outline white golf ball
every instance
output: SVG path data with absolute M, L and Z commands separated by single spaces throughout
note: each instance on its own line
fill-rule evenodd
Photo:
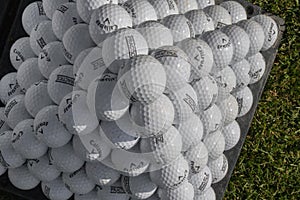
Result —
M 94 189 L 96 185 L 87 177 L 86 172 L 84 167 L 82 167 L 82 168 L 72 173 L 63 173 L 62 176 L 63 181 L 68 189 L 72 192 L 76 194 L 86 194 L 90 192 Z
M 251 67 L 249 63 L 246 59 L 244 59 L 230 66 L 234 72 L 236 76 L 237 83 L 235 89 L 234 87 L 234 91 L 237 91 L 242 89 L 246 87 L 250 82 L 250 78 L 249 73 L 251 69 Z
M 203 111 L 207 110 L 208 109 L 216 102 L 218 95 L 218 87 L 217 83 L 213 77 L 209 75 L 207 76 L 206 76 L 197 80 L 196 81 L 193 85 L 194 90 L 195 90 L 198 97 L 198 105 L 200 110 Z
M 41 73 L 38 66 L 38 59 L 36 58 L 29 58 L 24 62 L 22 63 L 17 72 L 17 81 L 22 89 L 24 91 L 28 90 L 34 83 L 41 81 L 45 79 L 43 75 Z
M 93 40 L 96 44 L 100 44 L 102 42 L 108 37 L 110 37 L 110 34 L 114 32 L 119 29 L 130 27 L 134 26 L 133 25 L 132 19 L 129 13 L 122 7 L 118 5 L 114 4 L 105 4 L 94 11 L 91 17 L 90 23 L 89 26 L 89 31 L 91 36 Z
M 265 38 L 264 43 L 262 49 L 264 51 L 268 50 L 270 48 L 274 45 L 277 40 L 279 31 L 277 24 L 274 19 L 266 15 L 256 15 L 258 16 L 254 16 L 251 20 L 253 20 L 259 23 L 262 27 L 264 32 Z
M 37 82 L 32 85 L 26 92 L 24 100 L 25 102 L 25 106 L 27 110 L 31 115 L 31 116 L 35 117 L 38 112 L 43 108 L 50 105 L 53 105 L 53 103 L 47 91 L 47 81 L 43 80 L 44 81 Z
M 246 20 L 247 18 L 247 14 L 245 9 L 239 2 L 233 1 L 226 1 L 221 3 L 220 6 L 224 7 L 229 13 L 231 16 L 232 22 L 233 24 L 238 22 L 242 20 Z
M 203 34 L 205 32 L 214 30 L 214 23 L 212 18 L 202 10 L 198 9 L 196 10 L 192 10 L 186 13 L 185 14 L 186 18 L 188 18 L 192 23 L 194 27 L 196 36 Z
M 167 81 L 166 82 L 166 90 L 175 90 L 180 89 L 184 86 L 185 86 L 189 79 L 191 74 L 191 64 L 190 64 L 188 55 L 182 50 L 179 47 L 175 46 L 163 46 L 153 51 L 151 55 L 154 57 L 163 64 L 166 74 Z
M 161 23 L 171 30 L 173 37 L 175 43 L 176 43 L 188 38 L 192 38 L 195 37 L 195 31 L 192 22 L 188 20 L 185 16 L 181 14 L 176 14 L 178 15 L 171 15 L 167 16 L 161 20 Z
M 223 119 L 223 125 L 225 126 L 231 123 L 237 118 L 238 112 L 238 104 L 235 97 L 230 94 L 226 99 L 218 103 L 217 104 L 220 109 L 222 113 Z
M 38 59 L 38 63 L 39 69 L 41 73 L 44 77 L 48 79 L 50 75 L 54 70 L 60 66 L 68 64 L 68 63 L 63 54 L 63 48 L 64 48 L 62 43 L 58 41 L 56 41 L 48 44 L 43 48 L 39 55 Z
M 126 193 L 133 198 L 142 199 L 147 199 L 153 195 L 157 189 L 157 185 L 150 180 L 149 174 L 143 174 L 136 177 L 132 177 L 124 176 L 121 177 L 121 183 Z
M 56 36 L 61 41 L 64 35 L 67 31 L 70 28 L 75 25 L 83 22 L 79 15 L 77 11 L 76 4 L 77 3 L 71 2 L 70 3 L 66 3 L 62 5 L 61 4 L 54 13 L 52 19 L 52 25 L 53 31 Z
M 52 148 L 57 148 L 63 146 L 68 143 L 71 139 L 72 136 L 60 122 L 58 118 L 58 107 L 53 105 L 52 106 L 48 106 L 43 108 L 43 109 L 38 112 L 34 120 L 34 128 L 36 135 L 37 138 L 48 146 Z
M 176 2 L 173 0 L 148 0 L 152 5 L 156 11 L 158 18 L 158 19 L 162 19 L 167 16 L 175 14 L 179 14 L 178 8 Z
M 188 120 L 191 115 L 197 112 L 199 106 L 198 105 L 198 101 L 197 94 L 193 87 L 189 84 L 187 83 L 180 89 L 176 90 L 172 91 L 173 90 L 167 90 L 165 94 L 169 97 L 173 104 L 175 112 L 175 116 L 174 119 L 173 124 L 179 124 L 184 121 Z
M 68 144 L 62 147 L 58 148 L 54 148 L 49 150 L 49 156 L 50 160 L 56 167 L 59 171 L 72 173 L 79 169 L 84 165 L 84 161 L 82 160 L 77 156 L 76 155 L 74 151 L 71 143 L 68 143 Z
M 77 73 L 82 64 L 85 60 L 85 59 L 94 48 L 92 47 L 90 48 L 88 48 L 84 50 L 81 52 L 80 53 L 77 57 L 74 62 L 73 69 L 74 67 L 74 73 L 76 80 L 75 78 L 75 83 L 76 85 Z M 98 66 L 98 64 L 96 61 L 96 66 Z M 89 60 L 88 58 L 87 60 Z M 102 56 L 102 53 L 101 54 Z
M 2 150 L 10 147 L 11 145 L 11 139 L 13 132 L 9 130 L 5 130 L 7 131 L 1 131 L 0 136 L 0 150 Z
M 211 161 L 208 163 L 208 167 L 210 168 L 212 176 L 212 184 L 220 182 L 226 175 L 228 171 L 228 161 L 225 155 L 223 153 L 218 159 Z
M 52 22 L 48 20 L 45 20 L 36 25 L 32 30 L 30 34 L 30 45 L 32 49 L 36 56 L 38 56 L 42 49 L 49 43 L 57 40 L 57 39 L 52 29 Z
M 30 119 L 31 117 L 26 108 L 25 105 L 24 95 L 18 95 L 9 100 L 6 105 L 4 113 L 6 122 L 9 126 L 9 127 L 13 129 L 18 123 L 26 119 Z
M 161 190 L 161 199 L 164 200 L 193 200 L 194 198 L 194 188 L 192 184 L 188 182 L 184 182 L 179 188 L 173 189 L 165 189 Z
M 33 119 L 27 119 L 17 124 L 13 131 L 13 134 L 11 139 L 11 143 L 14 149 L 25 158 L 30 159 L 35 159 L 45 155 L 48 149 L 48 146 L 38 140 L 35 136 L 35 132 L 33 128 Z
M 88 48 L 96 46 L 95 45 L 95 44 L 90 36 L 88 29 L 88 25 L 84 24 L 77 24 L 68 29 L 64 35 L 62 41 L 63 41 L 64 49 L 64 55 L 68 61 L 72 64 L 73 64 L 80 52 Z M 80 40 L 77 39 L 80 38 Z
M 17 188 L 21 190 L 30 190 L 35 188 L 39 185 L 40 181 L 41 180 L 36 179 L 29 171 L 26 165 L 23 165 L 23 166 L 13 169 L 8 169 L 8 177 L 11 183 Z
M 234 52 L 233 53 L 232 64 L 239 62 L 243 59 L 245 58 L 249 51 L 250 45 L 250 40 L 248 34 L 240 27 L 236 25 L 229 25 L 231 26 L 226 26 L 221 29 L 221 31 L 227 35 L 232 43 L 234 48 L 233 49 Z
M 75 200 L 99 200 L 97 194 L 96 190 L 94 190 L 92 191 L 87 194 L 75 194 L 74 199 Z
M 26 60 L 30 58 L 32 58 L 36 56 L 32 50 L 30 45 L 30 41 L 29 37 L 23 37 L 15 41 L 15 43 L 11 46 L 10 53 L 10 61 L 14 68 L 18 70 L 19 66 Z
M 203 141 L 206 147 L 207 147 L 209 158 L 210 160 L 214 160 L 218 158 L 221 156 L 225 149 L 225 139 L 221 132 L 220 131 L 216 131 L 216 132 L 209 134 Z
M 123 65 L 122 60 L 133 58 L 133 61 L 137 55 L 148 55 L 149 48 L 147 42 L 143 36 L 136 30 L 127 28 L 123 28 L 125 29 L 118 30 L 104 41 L 102 47 L 102 53 L 104 62 L 108 67 L 109 65 L 109 70 L 113 72 L 114 73 L 118 73 L 121 65 L 122 66 Z
M 213 53 L 211 49 L 208 45 L 207 43 L 202 40 L 189 38 L 182 41 L 177 44 L 188 56 L 192 67 L 191 69 L 192 73 L 192 78 L 196 78 L 204 76 L 210 72 L 213 66 Z
M 236 24 L 244 29 L 248 35 L 250 40 L 250 46 L 249 51 L 247 55 L 247 57 L 251 56 L 258 53 L 262 48 L 264 44 L 265 38 L 264 31 L 261 25 L 253 20 L 244 20 L 240 21 Z
M 197 0 L 199 9 L 204 9 L 206 7 L 213 5 L 215 5 L 215 0 Z
M 98 186 L 96 187 L 98 196 L 99 199 L 104 200 L 130 200 L 130 196 L 128 195 L 127 194 L 123 188 L 121 182 L 119 181 L 113 184 L 114 185 L 104 187 Z
M 61 177 L 59 177 L 53 181 L 47 182 L 42 182 L 41 185 L 42 190 L 44 195 L 49 199 L 58 200 L 68 200 L 73 194 L 65 185 L 63 182 Z
M 194 187 L 195 195 L 201 194 L 210 188 L 212 183 L 212 175 L 210 170 L 207 166 L 203 168 L 199 173 L 195 174 L 190 177 L 189 181 Z
M 41 1 L 37 1 L 28 5 L 23 12 L 22 17 L 22 24 L 25 31 L 29 36 L 31 32 L 34 27 L 41 22 L 48 19 L 45 13 L 43 5 Z
M 39 180 L 49 182 L 54 180 L 60 176 L 61 172 L 57 170 L 55 166 L 51 162 L 49 159 L 48 155 L 47 154 L 37 159 L 32 159 L 27 161 L 27 165 L 28 169 L 33 176 Z
M 166 27 L 158 22 L 154 21 L 147 21 L 143 23 L 142 23 L 135 28 L 136 30 L 140 32 L 147 42 L 150 50 L 154 50 L 164 46 L 173 45 L 173 36 L 171 31 Z
M 21 88 L 18 82 L 17 81 L 17 74 L 16 72 L 12 72 L 5 75 L 1 78 L 0 85 L 0 98 L 3 104 L 7 104 L 9 100 L 16 96 L 24 93 Z
M 211 187 L 209 188 L 204 192 L 200 194 L 196 194 L 194 198 L 194 200 L 216 200 L 216 195 L 213 188 Z
M 108 186 L 112 185 L 118 181 L 120 177 L 120 173 L 117 171 L 105 165 L 100 162 L 93 163 L 89 162 L 87 162 L 85 167 L 88 178 L 94 182 L 96 184 L 100 186 Z
M 179 156 L 177 159 L 170 164 L 156 171 L 151 171 L 150 173 L 150 177 L 153 182 L 157 184 L 160 188 L 165 189 L 174 189 L 178 188 L 186 182 L 187 182 L 188 177 L 189 173 L 189 167 L 188 163 L 184 158 L 183 156 Z
M 18 154 L 10 144 L 8 148 L 7 146 L 6 148 L 1 150 L 0 153 L 0 161 L 1 165 L 2 165 L 6 168 L 17 168 L 22 166 L 26 161 L 19 153 Z
M 69 2 L 76 2 L 76 0 L 54 0 L 56 1 L 50 0 L 43 0 L 43 4 L 44 10 L 46 14 L 49 19 L 52 19 L 52 17 L 54 13 L 56 10 L 57 9 L 62 5 Z
M 232 24 L 232 20 L 230 15 L 228 11 L 224 8 L 219 5 L 212 5 L 207 7 L 206 7 L 202 10 L 206 13 L 213 19 L 215 28 L 218 29 L 227 25 L 228 25 Z
M 196 10 L 198 9 L 198 5 L 197 0 L 173 0 L 176 2 L 179 12 L 179 13 L 183 14 L 192 10 Z
M 261 80 L 262 76 L 263 77 L 266 70 L 266 63 L 265 59 L 261 53 L 258 53 L 254 55 L 247 58 L 246 58 L 249 63 L 251 68 L 249 73 L 250 79 L 250 84 L 252 84 L 256 83 Z
M 140 148 L 142 153 L 147 154 L 146 156 L 150 158 L 151 160 L 151 170 L 153 170 L 158 167 L 163 167 L 170 164 L 171 163 L 175 160 L 177 159 L 181 152 L 182 148 L 182 138 L 180 134 L 176 128 L 172 126 L 167 132 L 159 136 L 147 138 L 142 139 L 140 143 Z
M 154 102 L 148 105 L 143 104 L 139 102 L 133 104 L 130 110 L 130 114 L 131 118 L 137 127 L 139 131 L 140 136 L 145 137 L 154 136 L 162 134 L 166 132 L 171 126 L 174 120 L 175 112 L 174 106 L 168 97 L 163 95 Z
M 99 123 L 96 114 L 91 112 L 88 107 L 87 102 L 87 93 L 84 91 L 77 90 L 79 91 L 74 91 L 65 96 L 62 100 L 59 106 L 58 113 L 60 121 L 64 124 L 68 131 L 76 135 L 81 135 L 88 134 L 95 130 L 98 127 Z
M 184 153 L 184 156 L 187 161 L 188 161 L 190 169 L 190 175 L 199 173 L 207 164 L 208 160 L 208 151 L 206 147 L 203 142 L 199 142 L 197 145 L 193 146 L 188 150 Z
M 229 150 L 235 147 L 239 141 L 241 136 L 241 129 L 237 121 L 233 121 L 233 122 L 222 128 L 222 133 L 225 139 L 225 151 Z
M 201 142 L 203 135 L 203 125 L 200 119 L 197 115 L 193 114 L 185 121 L 175 126 L 179 129 L 178 130 L 182 137 L 182 144 L 183 142 L 182 148 L 182 152 L 186 152 L 188 150 L 192 147 L 196 145 Z
M 241 117 L 247 114 L 251 109 L 253 105 L 253 94 L 249 87 L 245 87 L 245 88 L 239 91 L 233 93 L 233 96 L 235 96 L 239 106 L 238 117 Z

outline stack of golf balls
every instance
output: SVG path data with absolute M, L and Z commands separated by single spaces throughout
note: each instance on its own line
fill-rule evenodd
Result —
M 5 106 L 0 109 L 0 174 L 8 173 L 9 180 L 17 189 L 30 190 L 40 186 L 46 198 L 53 200 L 66 200 L 74 196 L 75 200 L 134 200 L 139 199 L 160 200 L 211 200 L 217 198 L 211 185 L 220 181 L 226 176 L 228 169 L 228 162 L 224 152 L 236 147 L 242 132 L 236 119 L 245 115 L 251 110 L 253 102 L 252 92 L 248 86 L 257 83 L 264 75 L 266 63 L 261 53 L 272 47 L 277 39 L 278 31 L 277 24 L 270 16 L 260 15 L 248 19 L 244 7 L 235 1 L 226 1 L 218 5 L 212 0 L 75 0 L 44 0 L 30 3 L 23 12 L 22 25 L 28 36 L 19 39 L 12 45 L 10 54 L 11 64 L 17 70 L 2 77 L 0 84 L 0 99 Z

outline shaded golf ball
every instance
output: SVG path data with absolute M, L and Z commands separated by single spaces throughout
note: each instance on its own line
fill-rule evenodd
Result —
M 11 147 L 11 140 L 13 133 L 13 131 L 9 130 L 1 132 L 0 137 L 0 150 L 1 150 Z
M 251 67 L 249 63 L 246 59 L 243 59 L 243 60 L 234 64 L 230 66 L 234 72 L 236 76 L 237 84 L 235 88 L 234 87 L 234 91 L 237 91 L 242 89 L 246 87 L 250 82 L 250 78 L 249 73 L 251 69 Z
M 1 102 L 5 105 L 7 104 L 9 100 L 16 96 L 24 93 L 22 90 L 22 89 L 17 81 L 17 74 L 16 72 L 12 72 L 5 75 L 1 78 L 0 85 L 0 96 Z
M 194 198 L 194 188 L 192 184 L 188 182 L 186 182 L 178 188 L 176 189 L 165 189 L 161 190 L 161 199 L 164 200 L 193 200 Z
M 198 9 L 199 10 L 192 10 L 186 13 L 185 12 L 185 17 L 189 19 L 193 25 L 195 30 L 195 35 L 197 36 L 203 34 L 204 32 L 211 31 L 215 29 L 213 19 L 207 14 L 202 10 Z
M 194 200 L 216 200 L 216 195 L 213 188 L 211 187 L 209 188 L 204 192 L 200 194 L 195 194 Z
M 58 40 L 53 32 L 52 26 L 52 22 L 48 20 L 45 20 L 36 25 L 32 30 L 30 34 L 30 45 L 34 53 L 38 56 L 42 49 L 49 43 Z
M 230 15 L 228 11 L 224 8 L 219 5 L 212 5 L 204 8 L 203 11 L 206 13 L 213 19 L 215 28 L 218 29 L 227 25 L 228 25 L 232 24 L 232 20 Z
M 0 157 L 1 162 L 0 162 L 4 167 L 9 169 L 12 168 L 17 168 L 22 166 L 26 161 L 26 160 L 21 154 L 17 153 L 11 145 L 10 146 L 5 148 L 6 149 L 1 149 L 0 154 L 1 152 L 1 157 Z
M 192 10 L 196 10 L 198 9 L 198 5 L 197 0 L 173 0 L 176 2 L 179 12 L 179 13 L 183 14 L 187 12 Z
M 100 186 L 97 186 L 96 188 L 98 196 L 98 198 L 105 200 L 129 200 L 130 198 L 130 197 L 123 188 L 121 182 L 122 181 L 119 181 L 113 184 L 114 185 L 104 187 Z
M 41 186 L 43 193 L 47 198 L 55 200 L 66 200 L 70 198 L 73 194 L 65 185 L 61 177 L 59 177 L 53 181 L 47 182 L 43 182 L 42 181 Z
M 246 58 L 250 65 L 250 70 L 249 74 L 250 78 L 250 84 L 254 84 L 261 80 L 264 75 L 266 68 L 266 63 L 265 59 L 261 53 L 258 53 L 254 55 L 247 58 Z
M 221 3 L 220 6 L 224 7 L 229 13 L 231 16 L 232 22 L 233 24 L 238 22 L 242 20 L 246 20 L 247 18 L 247 14 L 245 9 L 239 2 L 233 1 L 226 1 Z
M 52 19 L 52 17 L 55 11 L 62 5 L 69 2 L 76 2 L 76 0 L 54 0 L 56 1 L 50 0 L 43 0 L 43 6 L 46 14 L 49 19 Z
M 76 79 L 75 80 L 76 87 L 78 84 L 76 82 L 77 77 L 77 73 L 79 69 L 82 65 L 82 64 L 85 60 L 85 58 L 89 55 L 92 50 L 96 48 L 97 47 L 90 47 L 92 48 L 88 48 L 80 52 L 80 53 L 75 60 L 73 66 L 73 71 Z M 98 64 L 100 63 L 95 60 L 96 66 L 100 65 Z M 102 58 L 102 54 L 101 52 L 101 56 Z M 99 54 L 98 56 L 100 57 Z M 93 61 L 92 63 L 94 63 Z
M 195 174 L 190 177 L 189 181 L 194 187 L 195 195 L 201 194 L 210 188 L 212 183 L 212 174 L 209 168 L 207 166 L 203 168 L 199 173 Z
M 96 190 L 94 190 L 86 194 L 75 194 L 74 199 L 75 200 L 98 200 L 98 198 Z
M 65 58 L 63 54 L 63 48 L 64 48 L 62 43 L 58 41 L 56 41 L 48 44 L 43 48 L 39 55 L 38 59 L 38 63 L 39 69 L 41 73 L 44 77 L 48 79 L 51 73 L 60 66 L 68 64 L 68 62 Z
M 217 104 L 220 109 L 222 113 L 223 119 L 223 125 L 227 125 L 234 121 L 237 117 L 238 113 L 238 102 L 237 102 L 235 97 L 231 95 L 229 95 L 226 99 L 218 103 Z
M 44 10 L 44 9 L 43 5 L 41 1 L 37 1 L 28 5 L 24 10 L 22 16 L 22 24 L 25 31 L 29 36 L 31 32 L 34 27 L 41 22 L 48 19 Z
M 222 128 L 222 133 L 225 139 L 225 151 L 229 150 L 236 146 L 237 143 L 239 142 L 241 134 L 241 130 L 239 125 L 237 121 L 233 121 L 233 122 Z
M 19 66 L 26 60 L 30 58 L 32 58 L 36 56 L 32 50 L 30 45 L 30 41 L 29 37 L 23 37 L 13 42 L 15 43 L 11 46 L 10 53 L 10 61 L 14 68 L 18 70 Z
M 212 182 L 213 184 L 221 181 L 226 175 L 228 171 L 228 161 L 225 155 L 223 153 L 219 158 L 213 161 L 211 161 L 208 163 L 208 167 L 210 168 L 212 176 Z
M 17 188 L 21 190 L 29 190 L 33 189 L 38 186 L 38 184 L 41 182 L 33 176 L 29 171 L 26 165 L 21 166 L 21 167 L 13 169 L 8 169 L 8 177 L 10 182 Z
M 24 91 L 28 90 L 34 83 L 41 81 L 45 79 L 41 73 L 38 66 L 38 59 L 36 58 L 30 58 L 21 64 L 21 65 L 18 70 L 17 75 L 17 81 L 20 86 L 22 89 Z
M 239 106 L 238 117 L 241 117 L 245 115 L 249 112 L 253 105 L 253 96 L 252 92 L 249 87 L 245 87 L 245 88 L 239 91 L 233 93 L 233 96 L 235 96 Z
M 221 132 L 220 131 L 216 131 L 216 132 L 209 134 L 203 141 L 203 142 L 207 148 L 209 157 L 210 160 L 214 160 L 218 158 L 221 156 L 225 149 L 225 139 Z
M 206 7 L 213 5 L 215 5 L 215 0 L 197 0 L 199 9 L 204 9 Z
M 165 17 L 170 15 L 179 14 L 178 8 L 176 2 L 173 0 L 148 0 L 152 5 L 156 11 L 158 18 L 159 19 L 163 19 Z
M 184 156 L 187 161 L 188 161 L 190 169 L 190 175 L 199 173 L 207 164 L 208 160 L 208 151 L 204 143 L 200 142 L 197 145 L 193 146 L 184 153 Z

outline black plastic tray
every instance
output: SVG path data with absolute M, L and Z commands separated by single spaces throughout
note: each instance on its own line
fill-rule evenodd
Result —
M 229 165 L 228 173 L 222 181 L 218 183 L 213 185 L 218 200 L 222 199 L 226 190 L 228 184 L 244 143 L 257 107 L 262 94 L 269 75 L 271 71 L 282 37 L 285 30 L 285 24 L 284 20 L 278 17 L 268 14 L 277 22 L 280 31 L 276 43 L 268 51 L 262 52 L 267 64 L 265 73 L 263 77 L 259 82 L 255 84 L 250 86 L 253 93 L 254 103 L 252 108 L 248 114 L 241 118 L 236 119 L 240 125 L 242 134 L 240 140 L 236 146 L 229 151 L 224 152 L 228 159 Z M 26 35 L 22 27 L 21 20 L 22 13 L 25 8 L 29 3 L 34 2 L 34 0 L 21 0 L 18 8 L 14 8 L 17 10 L 12 27 L 8 36 L 4 41 L 2 37 L 0 43 L 6 42 L 5 43 L 0 61 L 0 78 L 9 72 L 15 71 L 13 67 L 11 66 L 9 58 L 9 53 L 11 45 L 13 44 L 15 40 Z M 12 194 L 17 195 L 22 199 L 33 200 L 48 200 L 43 194 L 39 185 L 35 190 L 26 191 L 22 191 L 17 189 L 10 183 L 8 179 L 7 174 L 0 177 L 0 190 L 8 192 Z M 261 8 L 250 3 L 244 0 L 235 0 L 242 4 L 246 9 L 248 17 L 251 17 L 265 12 Z M 216 0 L 216 4 L 224 1 L 222 0 Z M 0 15 L 0 26 L 1 22 L 2 15 Z M 6 0 L 0 0 L 0 2 L 6 2 Z M 0 27 L 2 29 L 8 27 Z

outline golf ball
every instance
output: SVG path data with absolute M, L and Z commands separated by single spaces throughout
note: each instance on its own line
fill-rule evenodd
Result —
M 55 11 L 62 5 L 69 2 L 76 2 L 76 0 L 54 0 L 56 1 L 50 0 L 43 0 L 43 4 L 44 10 L 46 14 L 49 19 L 52 19 L 52 17 Z
M 197 0 L 199 9 L 204 9 L 206 7 L 213 5 L 215 5 L 215 0 Z
M 48 182 L 43 182 L 42 181 L 41 186 L 43 193 L 47 198 L 55 200 L 68 200 L 73 194 L 65 185 L 61 177 L 58 177 L 58 178 L 52 181 Z
M 233 122 L 222 128 L 222 133 L 225 139 L 225 151 L 232 149 L 239 141 L 241 136 L 241 130 L 239 125 L 237 121 L 233 121 Z
M 9 130 L 5 130 L 7 131 L 1 131 L 0 138 L 0 150 L 1 150 L 11 147 L 11 138 L 13 134 L 13 132 Z
M 246 20 L 247 18 L 247 14 L 245 9 L 239 2 L 233 1 L 226 1 L 221 3 L 220 6 L 224 7 L 229 13 L 231 16 L 232 22 L 233 24 L 238 22 L 242 20 Z
M 206 147 L 207 147 L 209 158 L 211 160 L 215 160 L 221 156 L 225 149 L 225 139 L 223 135 L 220 131 L 216 131 L 216 132 L 209 134 L 203 141 Z
M 235 89 L 234 87 L 234 91 L 237 91 L 242 89 L 246 87 L 250 82 L 250 78 L 249 74 L 251 67 L 249 63 L 246 59 L 244 59 L 230 66 L 234 72 L 236 76 L 237 83 Z
M 0 161 L 1 165 L 2 165 L 6 168 L 10 169 L 11 168 L 17 168 L 22 166 L 26 161 L 27 160 L 23 158 L 22 155 L 21 155 L 15 151 L 13 147 L 10 144 L 10 146 L 6 148 L 1 150 L 0 153 Z
M 253 94 L 249 87 L 245 87 L 245 88 L 239 91 L 233 93 L 233 97 L 234 95 L 238 103 L 239 107 L 238 113 L 238 117 L 241 117 L 245 115 L 249 112 L 253 105 Z
M 223 153 L 218 159 L 211 161 L 208 163 L 208 167 L 210 168 L 212 176 L 212 182 L 213 184 L 218 182 L 222 180 L 226 175 L 228 170 L 228 161 L 225 155 Z
M 193 25 L 195 30 L 195 35 L 198 36 L 208 31 L 213 31 L 214 29 L 214 23 L 212 18 L 202 10 L 198 9 L 194 10 L 192 10 L 186 13 L 185 12 L 185 17 L 189 19 Z
M 206 13 L 213 19 L 215 28 L 218 29 L 227 25 L 228 25 L 232 24 L 232 20 L 230 15 L 228 11 L 224 8 L 219 5 L 212 5 L 204 8 L 203 11 Z
M 170 15 L 179 14 L 179 11 L 176 2 L 173 0 L 148 0 L 152 5 L 156 11 L 158 18 L 158 19 L 162 19 Z
M 16 72 L 12 72 L 3 76 L 0 82 L 0 98 L 3 104 L 7 104 L 9 100 L 18 95 L 23 94 L 23 92 L 18 82 L 17 81 L 17 74 Z
M 40 181 L 33 176 L 29 171 L 26 165 L 21 166 L 21 167 L 13 169 L 8 169 L 8 177 L 11 183 L 17 188 L 21 190 L 30 190 L 36 188 L 40 182 Z
M 247 58 L 246 58 L 250 65 L 250 70 L 249 74 L 250 78 L 250 84 L 252 84 L 256 83 L 261 80 L 262 76 L 263 77 L 266 70 L 266 63 L 265 59 L 261 53 L 258 53 L 254 55 Z
M 196 10 L 198 9 L 198 5 L 197 0 L 173 0 L 176 2 L 179 12 L 179 13 L 183 14 L 187 12 L 192 10 Z
M 98 198 L 96 190 L 91 191 L 90 193 L 86 194 L 75 194 L 74 199 L 75 200 L 98 200 Z
M 212 183 L 212 174 L 210 169 L 208 168 L 210 167 L 205 166 L 199 173 L 195 174 L 190 177 L 189 182 L 193 185 L 195 193 L 195 195 L 201 194 L 210 188 Z
M 209 188 L 204 192 L 200 194 L 195 194 L 194 200 L 216 200 L 216 195 L 213 188 L 211 187 Z
M 238 104 L 236 98 L 230 94 L 227 99 L 224 100 L 218 103 L 217 104 L 220 109 L 222 113 L 223 119 L 223 125 L 225 126 L 229 124 L 234 121 L 237 117 L 238 113 Z
M 161 199 L 164 200 L 193 200 L 194 198 L 194 188 L 192 184 L 188 182 L 184 182 L 179 188 L 173 189 L 163 189 L 161 193 Z
M 98 198 L 105 200 L 130 200 L 130 196 L 126 193 L 122 186 L 121 181 L 119 181 L 113 184 L 114 185 L 104 187 L 98 186 L 96 187 L 98 196 Z

